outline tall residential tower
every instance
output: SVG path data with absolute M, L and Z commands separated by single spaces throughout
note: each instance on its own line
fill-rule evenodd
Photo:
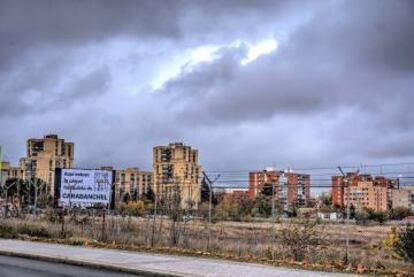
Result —
M 74 143 L 65 141 L 64 139 L 60 138 L 56 135 L 52 134 L 53 135 L 46 135 L 41 139 L 30 138 L 27 142 L 27 157 L 20 159 L 20 167 L 24 173 L 23 179 L 30 180 L 34 178 L 37 178 L 42 180 L 48 184 L 50 188 L 50 194 L 54 197 L 55 187 L 55 168 L 72 168 L 74 165 Z
M 154 191 L 158 199 L 168 200 L 169 199 L 178 193 L 180 197 L 181 207 L 191 209 L 196 209 L 200 201 L 201 181 L 201 176 L 202 168 L 198 163 L 198 150 L 193 149 L 189 146 L 187 146 L 182 143 L 171 143 L 167 146 L 158 146 L 153 148 L 153 162 L 154 184 Z

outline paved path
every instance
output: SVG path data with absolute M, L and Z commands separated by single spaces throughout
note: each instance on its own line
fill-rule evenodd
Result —
M 77 266 L 34 260 L 22 258 L 3 256 L 0 255 L 0 277 L 53 277 L 59 276 L 64 277 L 132 277 L 136 275 L 106 271 Z
M 346 274 L 340 274 L 317 272 L 291 269 L 275 267 L 257 264 L 243 263 L 212 259 L 155 254 L 117 250 L 80 247 L 13 240 L 0 240 L 0 254 L 5 254 L 23 256 L 40 257 L 45 260 L 56 261 L 65 261 L 68 263 L 81 265 L 81 264 L 110 269 L 114 269 L 118 268 L 128 272 L 135 273 L 147 276 L 201 276 L 205 277 L 210 276 L 235 276 L 239 277 L 252 276 L 259 276 L 263 277 L 270 276 L 282 276 L 286 277 L 307 276 L 315 277 L 326 276 L 351 276 Z

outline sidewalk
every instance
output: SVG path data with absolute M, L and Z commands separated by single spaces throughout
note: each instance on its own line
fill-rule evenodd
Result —
M 0 240 L 0 254 L 12 255 L 67 263 L 72 264 L 90 266 L 98 268 L 114 270 L 135 273 L 146 276 L 235 276 L 239 277 L 250 276 L 299 276 L 309 276 L 313 277 L 320 276 L 352 276 L 347 274 L 326 273 L 275 267 L 263 265 L 202 258 L 155 254 L 117 250 L 80 247 L 13 240 Z

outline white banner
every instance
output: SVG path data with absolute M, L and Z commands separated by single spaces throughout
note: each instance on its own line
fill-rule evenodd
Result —
M 82 204 L 80 205 L 95 204 L 109 204 L 111 199 L 112 171 L 104 170 L 67 169 L 62 169 L 61 173 L 60 194 L 60 203 L 64 205 L 75 205 Z

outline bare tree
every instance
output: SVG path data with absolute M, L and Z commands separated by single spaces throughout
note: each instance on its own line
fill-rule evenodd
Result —
M 175 181 L 167 198 L 167 212 L 169 217 L 171 221 L 170 236 L 172 246 L 177 246 L 179 241 L 181 232 L 180 227 L 180 222 L 182 221 L 183 213 L 181 207 L 181 193 L 180 184 L 179 180 L 175 180 Z
M 320 244 L 321 240 L 321 235 L 323 235 L 323 231 L 319 228 L 316 222 L 317 221 L 313 222 L 308 219 L 301 223 L 292 223 L 288 224 L 288 226 L 281 230 L 280 236 L 281 242 L 284 247 L 288 249 L 289 255 L 293 257 L 296 261 L 300 261 L 304 260 L 312 248 Z

